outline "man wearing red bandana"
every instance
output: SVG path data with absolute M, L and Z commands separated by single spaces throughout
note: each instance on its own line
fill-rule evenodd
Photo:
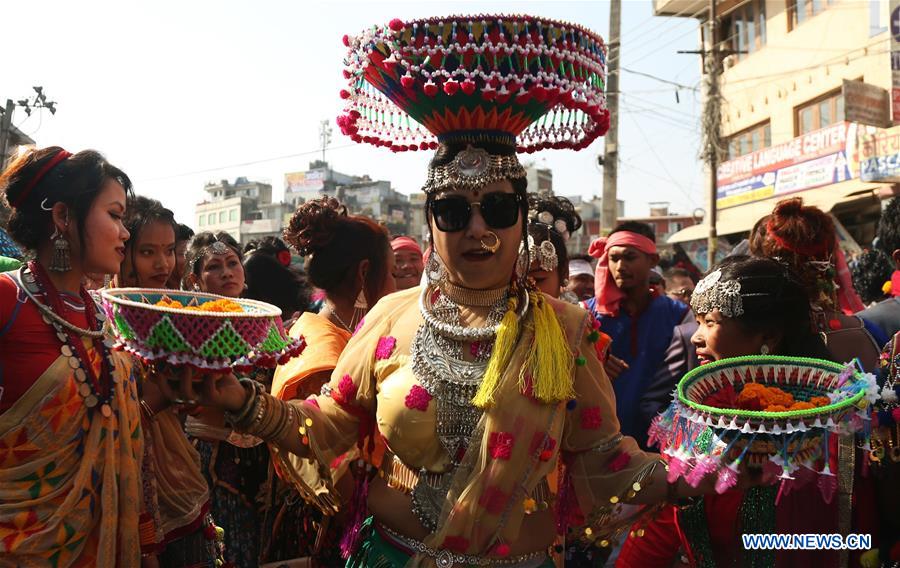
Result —
M 636 439 L 642 447 L 646 447 L 647 430 L 656 410 L 656 404 L 642 408 L 642 400 L 657 369 L 662 364 L 666 350 L 671 341 L 674 327 L 684 320 L 689 311 L 686 305 L 663 294 L 654 294 L 650 287 L 650 273 L 659 261 L 653 230 L 647 225 L 639 222 L 626 222 L 617 226 L 608 237 L 596 239 L 588 252 L 598 260 L 595 281 L 595 297 L 583 302 L 583 306 L 591 312 L 600 324 L 600 330 L 613 338 L 606 369 L 615 390 L 617 411 L 623 433 Z

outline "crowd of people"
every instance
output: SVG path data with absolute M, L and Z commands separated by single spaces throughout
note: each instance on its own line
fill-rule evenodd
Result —
M 739 488 L 721 494 L 666 481 L 661 460 L 646 443 L 650 421 L 667 407 L 679 378 L 701 364 L 737 356 L 765 353 L 859 362 L 866 371 L 898 363 L 889 358 L 900 326 L 900 294 L 888 295 L 900 269 L 900 199 L 887 204 L 872 251 L 853 261 L 856 276 L 891 259 L 893 272 L 882 271 L 882 296 L 859 299 L 829 216 L 798 198 L 784 200 L 753 230 L 746 255 L 734 254 L 713 269 L 721 279 L 742 282 L 743 313 L 730 313 L 692 295 L 699 285 L 694 271 L 680 266 L 661 271 L 655 233 L 644 223 L 623 222 L 582 255 L 571 255 L 566 242 L 582 221 L 566 198 L 528 194 L 521 178 L 495 180 L 476 194 L 444 186 L 427 197 L 431 240 L 421 243 L 348 211 L 332 196 L 310 201 L 297 208 L 283 236 L 240 245 L 228 233 L 193 233 L 157 200 L 133 194 L 127 175 L 92 150 L 75 154 L 53 147 L 31 152 L 13 163 L 0 179 L 11 214 L 7 231 L 32 257 L 0 278 L 2 400 L 0 406 L 1 564 L 26 565 L 260 566 L 301 560 L 319 566 L 402 566 L 418 555 L 437 561 L 444 550 L 460 566 L 485 560 L 470 554 L 468 541 L 494 542 L 487 557 L 505 565 L 728 566 L 750 562 L 735 535 L 748 532 L 833 533 L 848 529 L 873 533 L 884 561 L 897 554 L 895 503 L 896 451 L 870 469 L 849 455 L 838 455 L 857 476 L 846 498 L 825 504 L 811 484 L 774 504 L 775 486 L 749 472 Z M 178 370 L 153 367 L 113 349 L 91 289 L 103 286 L 183 289 L 265 301 L 281 308 L 285 330 L 308 343 L 305 352 L 276 368 L 222 377 L 189 393 Z M 837 551 L 790 551 L 769 559 L 779 566 L 840 566 Z M 252 418 L 260 406 L 285 418 L 279 428 Z M 641 527 L 616 548 L 612 536 L 635 522 Z M 464 147 L 441 148 L 434 160 L 452 160 Z M 610 500 L 641 505 L 611 516 Z M 748 516 L 748 509 L 771 507 L 771 519 Z M 534 379 L 541 370 L 556 379 L 540 386 Z M 443 547 L 425 545 L 439 533 Z M 526 312 L 531 323 L 515 323 Z
M 455 566 L 806 567 L 900 566 L 900 197 L 888 202 L 868 252 L 847 261 L 831 216 L 796 197 L 779 201 L 724 261 L 701 275 L 682 252 L 662 268 L 661 243 L 646 223 L 622 222 L 583 251 L 572 250 L 569 238 L 583 223 L 568 199 L 530 192 L 519 153 L 545 149 L 583 149 L 605 132 L 610 116 L 603 102 L 604 50 L 601 38 L 582 28 L 520 16 L 480 16 L 481 25 L 462 17 L 391 23 L 348 37 L 346 108 L 337 125 L 352 140 L 402 151 L 434 150 L 423 185 L 427 237 L 397 235 L 326 194 L 298 205 L 282 235 L 242 244 L 226 232 L 192 232 L 160 201 L 136 194 L 126 173 L 93 150 L 71 153 L 57 146 L 23 152 L 0 175 L 0 191 L 10 214 L 0 246 L 22 258 L 0 258 L 0 553 L 0 566 L 235 567 L 313 566 L 448 568 Z M 730 427 L 707 416 L 658 447 L 675 388 L 704 369 L 774 359 L 841 369 L 827 398 L 808 382 L 797 413 L 839 407 L 843 415 L 801 428 L 819 432 L 799 466 L 788 459 L 793 433 L 761 422 L 738 455 L 744 456 L 759 433 L 784 441 L 780 455 L 764 446 L 765 463 L 735 460 L 718 479 L 698 466 L 728 455 L 739 435 L 726 444 L 712 432 Z M 271 305 L 300 352 L 282 351 L 276 367 L 180 365 L 162 341 L 156 352 L 133 355 L 108 299 L 123 287 L 162 295 L 170 313 L 196 314 L 167 296 L 216 298 L 214 306 Z M 743 534 L 871 534 L 870 550 L 755 550 L 742 546 Z M 729 410 L 728 384 L 702 385 Z M 790 413 L 781 390 L 777 404 L 750 412 Z M 674 439 L 702 442 L 670 452 Z M 845 395 L 856 388 L 852 418 Z

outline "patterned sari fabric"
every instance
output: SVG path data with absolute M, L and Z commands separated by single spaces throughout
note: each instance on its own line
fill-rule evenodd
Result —
M 114 386 L 111 417 L 105 418 L 97 408 L 90 410 L 84 405 L 75 377 L 66 357 L 60 356 L 0 418 L 0 567 L 59 566 L 104 566 L 135 567 L 140 565 L 138 522 L 141 505 L 140 477 L 143 441 L 136 387 L 129 358 L 114 352 L 115 373 L 120 380 Z M 93 351 L 89 351 L 95 369 L 99 369 L 100 360 Z

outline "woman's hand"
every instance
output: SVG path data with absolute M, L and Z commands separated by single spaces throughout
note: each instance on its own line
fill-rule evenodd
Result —
M 154 374 L 154 381 L 164 396 L 176 404 L 209 406 L 227 411 L 234 412 L 242 408 L 247 400 L 248 395 L 246 390 L 237 379 L 233 373 L 221 374 L 208 373 L 195 380 L 196 372 L 193 368 L 187 367 L 174 369 L 175 373 L 166 377 L 164 373 Z

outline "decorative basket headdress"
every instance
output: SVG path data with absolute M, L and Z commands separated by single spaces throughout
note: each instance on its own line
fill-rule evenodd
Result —
M 340 93 L 348 104 L 337 122 L 343 132 L 355 141 L 388 147 L 395 152 L 434 149 L 441 143 L 472 144 L 450 164 L 431 169 L 424 190 L 429 193 L 448 187 L 475 188 L 499 179 L 524 177 L 524 170 L 514 155 L 491 155 L 476 146 L 486 143 L 507 145 L 525 154 L 544 149 L 582 149 L 607 131 L 609 118 L 603 93 L 606 49 L 601 37 L 579 26 L 525 15 L 502 16 L 477 15 L 427 19 L 405 22 L 394 18 L 387 26 L 374 26 L 353 37 L 343 37 L 349 49 L 344 72 L 349 87 Z

